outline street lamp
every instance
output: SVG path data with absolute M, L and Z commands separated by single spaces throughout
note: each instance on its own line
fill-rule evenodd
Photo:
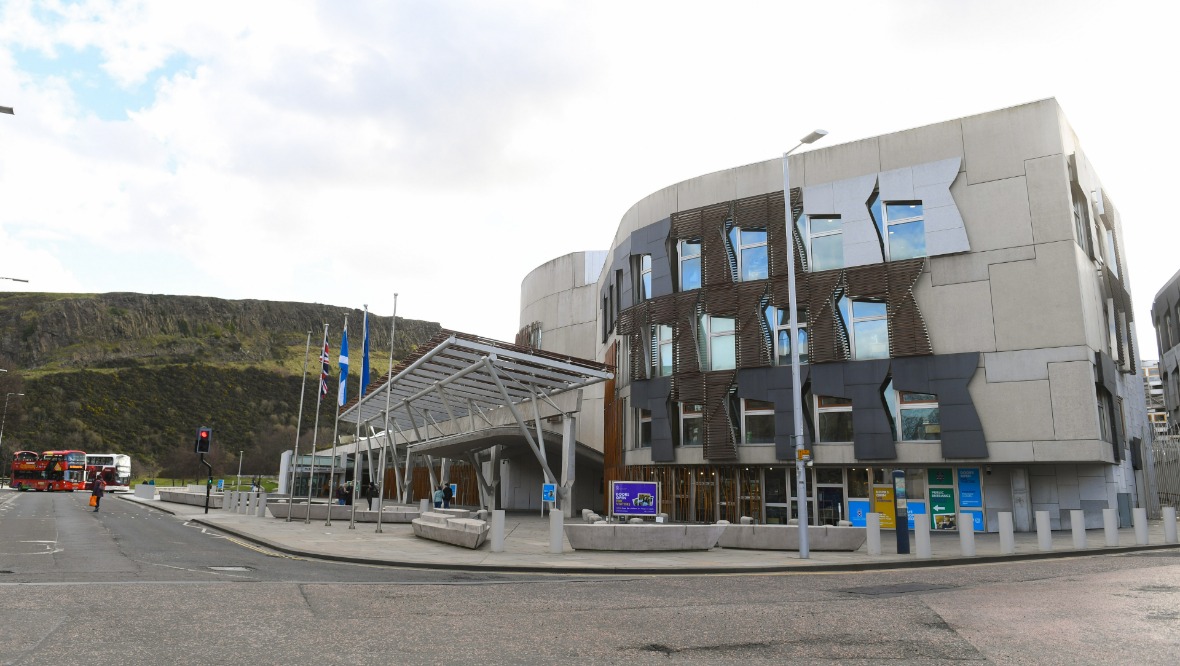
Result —
M 6 415 L 9 399 L 14 395 L 22 397 L 26 394 L 20 393 L 9 392 L 6 396 L 3 413 L 0 417 L 0 460 L 2 460 L 2 442 L 4 426 L 6 422 Z M 0 369 L 3 372 L 7 372 L 7 370 Z
M 239 466 L 235 484 L 235 490 L 240 490 L 240 478 L 241 474 L 242 462 L 243 451 L 239 451 Z
M 788 156 L 804 144 L 811 144 L 827 135 L 827 131 L 817 129 L 801 139 L 795 147 L 784 153 L 782 160 L 787 241 L 787 254 L 789 302 L 790 352 L 791 375 L 792 379 L 791 391 L 796 458 L 796 500 L 798 520 L 799 548 L 799 558 L 809 559 L 806 463 L 804 459 L 805 443 L 803 435 L 803 426 L 799 360 L 798 315 L 796 296 L 794 222 L 791 201 Z

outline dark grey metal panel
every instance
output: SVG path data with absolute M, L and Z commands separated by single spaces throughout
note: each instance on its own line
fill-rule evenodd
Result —
M 650 254 L 652 261 L 652 298 L 673 294 L 673 286 L 668 241 L 671 228 L 670 218 L 665 218 L 655 223 L 638 229 L 631 234 L 629 251 L 632 256 Z
M 791 461 L 796 459 L 795 447 L 790 438 L 794 433 L 793 406 L 791 395 L 791 370 L 789 366 L 773 366 L 738 370 L 736 396 L 742 398 L 773 402 L 775 406 L 775 450 L 776 460 Z M 810 447 L 812 443 L 811 422 L 807 410 L 804 406 L 804 431 L 803 435 L 805 446 Z M 806 386 L 810 366 L 804 365 L 800 367 L 801 383 Z
M 890 359 L 842 362 L 844 387 L 852 401 L 854 436 L 854 456 L 859 460 L 891 460 L 897 457 L 896 446 L 888 415 L 882 397 L 882 389 L 886 385 L 890 367 Z
M 1118 387 L 1117 382 L 1118 372 L 1117 365 L 1110 355 L 1101 351 L 1095 352 L 1095 363 L 1097 375 L 1097 380 L 1107 391 L 1112 396 L 1118 396 Z
M 647 409 L 651 411 L 652 419 L 651 423 L 652 429 L 651 456 L 653 462 L 675 462 L 675 455 L 669 413 L 669 402 L 671 383 L 670 378 L 663 377 L 654 379 L 631 382 L 631 403 L 634 408 Z
M 892 359 L 893 386 L 895 390 L 930 393 L 938 396 L 942 449 L 942 455 L 947 458 L 988 458 L 988 452 L 982 426 L 968 389 L 968 384 L 978 368 L 979 352 Z
M 1130 442 L 1130 447 L 1131 461 L 1133 470 L 1142 470 L 1143 468 L 1141 446 L 1142 448 L 1142 440 L 1138 437 L 1133 437 Z
M 824 363 L 810 366 L 810 376 L 813 395 L 852 398 L 846 392 L 843 373 L 845 363 Z

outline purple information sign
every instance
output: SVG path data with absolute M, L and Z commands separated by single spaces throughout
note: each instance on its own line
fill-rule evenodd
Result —
M 628 481 L 613 481 L 612 485 L 613 501 L 613 515 L 648 516 L 656 516 L 658 511 L 658 494 L 659 486 L 657 482 Z

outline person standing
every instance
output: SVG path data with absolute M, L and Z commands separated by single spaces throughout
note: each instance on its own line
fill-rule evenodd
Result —
M 443 508 L 450 508 L 450 503 L 453 497 L 453 491 L 452 486 L 448 484 L 443 486 Z
M 441 508 L 443 504 L 443 500 L 444 496 L 441 484 L 433 493 L 433 502 L 435 508 Z
M 361 491 L 362 489 L 362 494 L 368 505 L 368 510 L 372 510 L 372 500 L 375 489 L 375 485 L 371 480 L 370 482 L 362 484 Z
M 92 484 L 92 495 L 95 499 L 94 512 L 98 512 L 102 497 L 105 490 L 105 483 L 100 474 L 96 474 Z

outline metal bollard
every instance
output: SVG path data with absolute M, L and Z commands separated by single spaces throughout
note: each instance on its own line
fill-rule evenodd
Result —
M 964 557 L 974 557 L 976 553 L 974 533 L 974 523 L 972 514 L 960 514 L 957 516 L 958 522 L 961 550 Z
M 258 497 L 256 515 L 258 517 L 265 517 L 266 513 L 267 499 L 268 493 L 261 492 Z
M 1103 509 L 1103 516 L 1105 539 L 1105 545 L 1108 547 L 1115 547 L 1119 546 L 1118 516 L 1117 509 L 1109 509 Z
M 564 532 L 563 527 L 564 513 L 559 510 L 551 510 L 549 514 L 550 541 L 549 552 L 553 554 L 561 554 L 563 551 L 563 546 Z
M 1076 550 L 1082 550 L 1086 549 L 1086 535 L 1084 510 L 1071 510 L 1070 514 L 1071 518 L 1071 525 L 1073 540 L 1073 545 Z
M 1138 545 L 1146 545 L 1149 543 L 1148 532 L 1148 526 L 1146 508 L 1135 508 L 1133 511 L 1133 521 L 1136 543 Z
M 1014 530 L 1013 515 L 1011 512 L 998 512 L 999 529 L 1000 549 L 1000 554 L 1015 554 Z
M 490 534 L 491 540 L 491 552 L 496 553 L 504 552 L 505 528 L 505 510 L 493 510 L 491 518 Z
M 881 555 L 880 513 L 872 512 L 866 515 L 867 551 L 869 555 L 874 556 Z
M 1053 549 L 1050 517 L 1048 511 L 1036 511 L 1035 515 L 1037 530 L 1039 549 L 1044 552 L 1052 551 Z
M 1164 529 L 1164 542 L 1170 544 L 1174 544 L 1178 542 L 1177 535 L 1177 511 L 1175 507 L 1163 507 L 1162 514 Z
M 919 514 L 915 516 L 915 527 L 916 555 L 918 559 L 931 559 L 930 525 L 928 517 L 924 514 Z

